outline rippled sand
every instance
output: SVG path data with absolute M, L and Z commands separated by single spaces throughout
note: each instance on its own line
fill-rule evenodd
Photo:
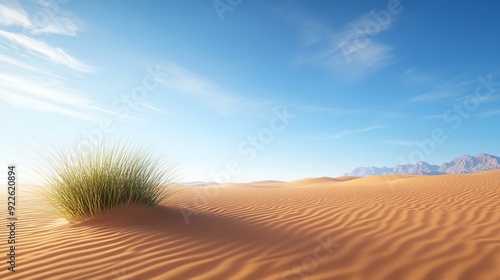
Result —
M 415 176 L 385 176 L 365 178 L 348 177 L 307 179 L 288 183 L 272 181 L 184 189 L 167 199 L 162 206 L 152 209 L 122 211 L 79 224 L 71 224 L 48 213 L 39 198 L 22 191 L 19 195 L 19 220 L 17 224 L 17 273 L 8 273 L 4 260 L 0 274 L 0 279 L 254 279 L 442 279 L 453 280 L 473 279 L 500 280 L 500 172 L 493 171 L 472 175 Z

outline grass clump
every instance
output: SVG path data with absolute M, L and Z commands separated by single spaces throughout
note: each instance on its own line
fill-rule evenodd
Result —
M 172 181 L 173 169 L 172 165 L 166 165 L 162 157 L 153 153 L 150 149 L 146 149 L 121 141 L 109 143 L 103 142 L 89 147 L 75 146 L 54 147 L 54 154 L 44 157 L 48 163 L 48 168 L 45 172 L 44 195 L 60 216 L 72 221 L 86 220 L 117 208 L 127 208 L 137 206 L 154 207 L 172 193 Z

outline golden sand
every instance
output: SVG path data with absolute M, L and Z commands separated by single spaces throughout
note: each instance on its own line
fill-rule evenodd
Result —
M 152 209 L 138 209 L 114 213 L 86 222 L 71 224 L 46 212 L 39 198 L 22 191 L 19 195 L 16 251 L 17 255 L 16 273 L 7 272 L 5 261 L 0 272 L 0 279 L 257 279 L 333 279 L 337 280 L 396 279 L 500 280 L 500 171 L 493 171 L 472 175 L 356 177 L 307 179 L 288 183 L 272 181 L 216 186 L 192 189 L 186 188 L 167 199 L 162 206 Z M 5 237 L 1 249 L 6 252 Z

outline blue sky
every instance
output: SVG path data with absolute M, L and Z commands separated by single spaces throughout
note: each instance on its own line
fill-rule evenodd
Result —
M 359 166 L 389 166 L 421 160 L 438 164 L 464 154 L 476 155 L 483 152 L 500 155 L 498 124 L 500 119 L 500 77 L 499 67 L 500 19 L 497 14 L 500 4 L 494 1 L 271 1 L 234 0 L 206 1 L 144 1 L 50 0 L 16 1 L 8 0 L 0 3 L 0 106 L 1 118 L 0 161 L 4 165 L 14 162 L 28 170 L 34 156 L 28 147 L 38 146 L 41 138 L 56 143 L 120 137 L 132 134 L 138 142 L 151 142 L 168 151 L 174 161 L 181 163 L 182 181 L 248 181 L 268 179 L 290 180 L 308 177 L 339 176 Z

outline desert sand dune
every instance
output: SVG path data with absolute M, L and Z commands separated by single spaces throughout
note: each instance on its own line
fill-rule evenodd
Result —
M 470 175 L 417 176 L 388 176 L 343 179 L 321 178 L 285 183 L 273 182 L 266 185 L 280 185 L 280 188 L 246 187 L 228 185 L 185 189 L 168 198 L 161 206 L 154 209 L 139 209 L 117 212 L 86 222 L 71 224 L 48 213 L 39 199 L 22 191 L 19 196 L 18 251 L 17 273 L 13 274 L 4 269 L 0 273 L 0 279 L 334 279 L 356 280 L 375 279 L 478 279 L 493 280 L 500 279 L 500 171 L 493 171 Z
M 258 181 L 252 182 L 249 184 L 264 185 L 273 184 L 277 184 L 284 183 L 283 181 L 271 180 L 266 180 L 262 181 Z
M 289 187 L 304 187 L 311 186 L 330 185 L 328 184 L 343 182 L 355 179 L 358 179 L 358 177 L 348 176 L 343 176 L 345 177 L 334 178 L 326 177 L 314 178 L 310 178 L 284 183 Z

